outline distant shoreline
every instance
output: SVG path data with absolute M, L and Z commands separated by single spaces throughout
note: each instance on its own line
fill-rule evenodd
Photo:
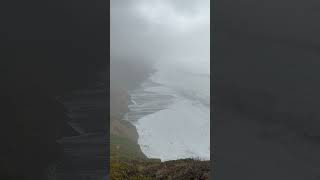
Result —
M 134 143 L 133 145 L 137 152 L 139 157 L 147 158 L 146 156 L 141 150 L 138 140 L 139 136 L 136 128 L 130 121 L 125 121 L 124 117 L 129 111 L 128 106 L 131 102 L 129 91 L 135 89 L 140 86 L 142 82 L 149 78 L 153 71 L 151 66 L 126 60 L 114 60 L 111 67 L 110 87 L 111 91 L 110 93 L 111 101 L 111 111 L 110 134 L 114 136 L 115 135 L 120 138 L 126 138 Z

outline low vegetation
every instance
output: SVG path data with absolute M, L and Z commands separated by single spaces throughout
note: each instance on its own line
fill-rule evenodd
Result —
M 142 152 L 139 145 L 135 142 L 127 138 L 114 135 L 111 134 L 110 139 L 110 159 L 114 162 L 115 160 L 119 161 L 124 160 L 124 161 L 131 160 L 137 160 L 137 159 L 141 160 L 145 160 L 147 159 L 145 155 Z
M 151 180 L 155 179 L 162 180 L 205 180 L 209 179 L 210 161 L 202 161 L 191 159 L 184 159 L 182 160 L 178 160 L 163 162 L 156 160 L 147 160 L 141 161 L 137 160 L 125 161 L 115 161 L 111 162 L 111 180 L 120 180 L 124 179 L 133 180 Z

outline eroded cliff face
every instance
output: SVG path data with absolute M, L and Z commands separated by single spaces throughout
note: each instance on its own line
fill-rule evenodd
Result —
M 138 140 L 138 134 L 135 126 L 134 126 L 129 122 L 125 120 L 124 115 L 129 111 L 128 106 L 131 102 L 129 95 L 129 91 L 137 88 L 144 79 L 148 78 L 148 76 L 151 71 L 150 67 L 146 64 L 142 63 L 140 59 L 135 61 L 134 57 L 131 57 L 131 59 L 114 59 L 111 61 L 110 74 L 110 141 L 110 155 L 111 159 L 136 158 L 146 158 L 142 152 L 137 142 Z
M 110 73 L 110 106 L 111 120 L 122 120 L 125 113 L 129 110 L 128 106 L 131 102 L 129 95 L 129 91 L 139 87 L 142 82 L 149 77 L 149 76 L 153 71 L 152 66 L 148 63 L 140 59 L 134 59 L 137 57 L 125 57 L 129 59 L 123 59 L 124 57 L 120 58 L 118 57 L 111 60 Z

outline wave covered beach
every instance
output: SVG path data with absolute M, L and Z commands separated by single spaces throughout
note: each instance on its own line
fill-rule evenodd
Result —
M 199 158 L 205 160 L 210 160 L 210 79 L 209 66 L 207 63 L 198 61 L 192 66 L 185 66 L 186 63 L 182 63 L 178 61 L 171 62 L 163 62 L 155 65 L 156 72 L 148 79 L 141 84 L 141 86 L 133 91 L 129 92 L 132 102 L 129 106 L 129 111 L 124 118 L 136 126 L 139 136 L 138 142 L 144 154 L 150 158 L 159 158 L 163 161 L 185 158 Z

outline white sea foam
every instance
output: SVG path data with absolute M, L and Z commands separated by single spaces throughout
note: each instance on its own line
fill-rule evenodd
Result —
M 136 91 L 131 92 L 131 96 L 134 100 L 135 104 L 129 106 L 130 111 L 128 115 L 129 118 L 137 128 L 139 136 L 138 142 L 143 152 L 150 158 L 159 158 L 164 161 L 183 158 L 191 158 L 210 159 L 210 75 L 204 64 L 189 66 L 183 66 L 183 63 L 176 62 L 157 64 L 157 72 Z M 151 81 L 156 83 L 149 83 Z

